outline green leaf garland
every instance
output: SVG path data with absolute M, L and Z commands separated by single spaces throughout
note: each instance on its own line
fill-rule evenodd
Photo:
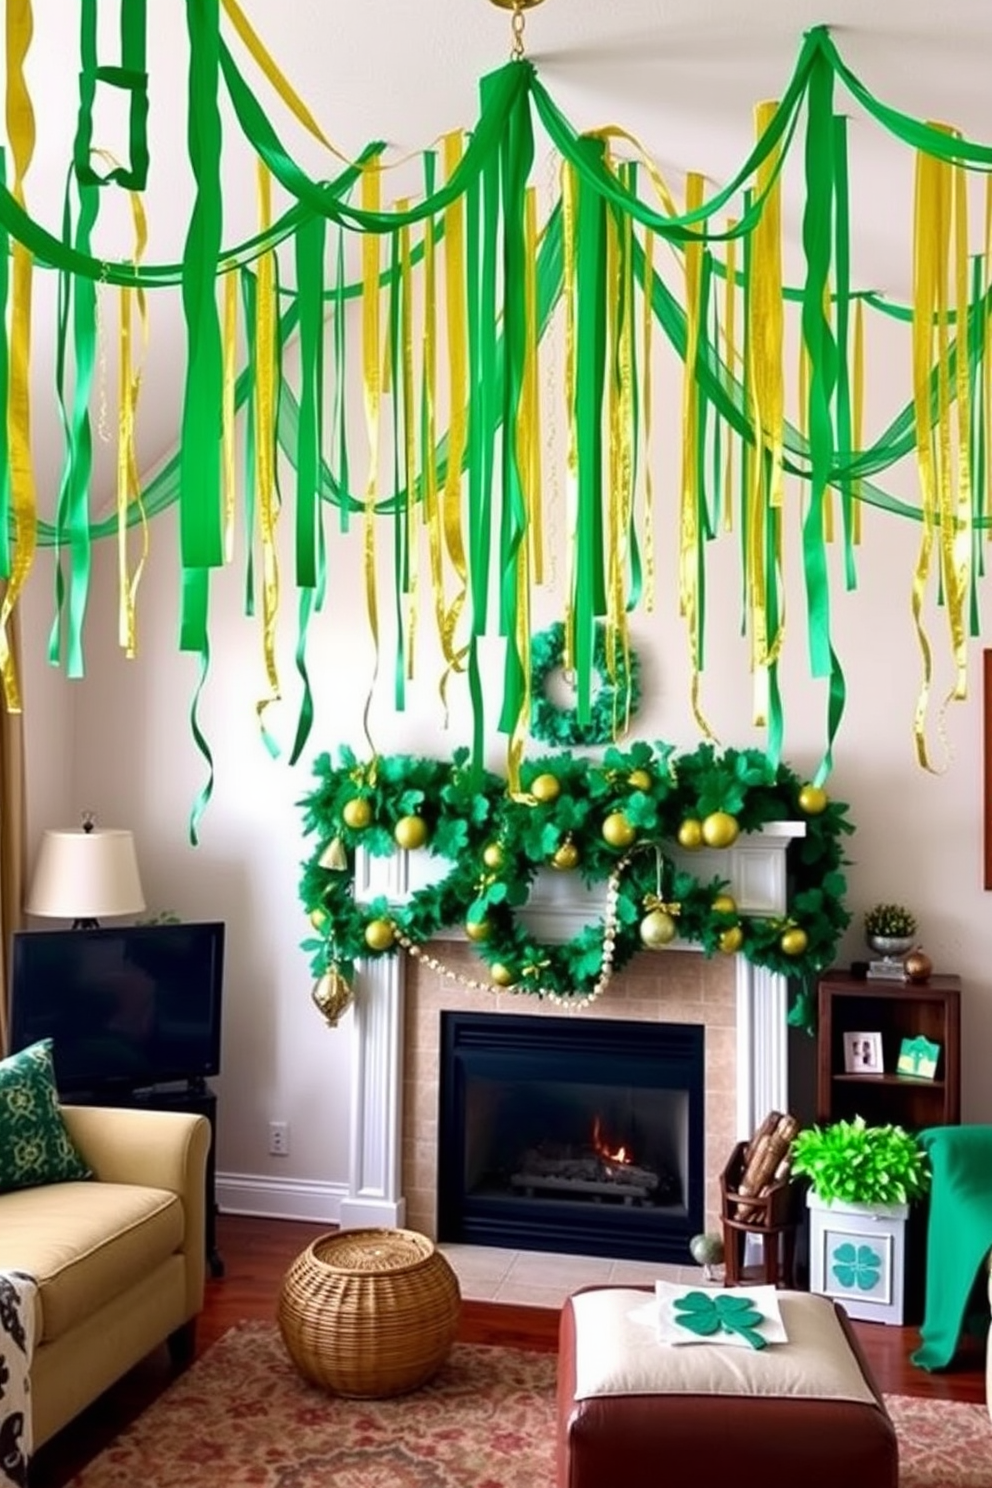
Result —
M 590 701 L 589 719 L 580 722 L 577 707 L 565 708 L 554 703 L 547 693 L 547 682 L 553 672 L 563 667 L 565 656 L 565 626 L 559 621 L 533 636 L 531 643 L 531 700 L 530 733 L 534 739 L 547 744 L 593 746 L 607 744 L 626 731 L 639 706 L 640 699 L 639 658 L 631 647 L 626 657 L 619 645 L 613 655 L 609 654 L 605 624 L 597 621 L 592 661 L 600 684 Z
M 529 760 L 522 770 L 523 795 L 513 799 L 499 776 L 472 770 L 465 748 L 447 762 L 409 755 L 382 756 L 363 764 L 345 747 L 336 766 L 326 752 L 315 761 L 316 787 L 303 799 L 304 833 L 316 842 L 303 868 L 298 893 L 312 928 L 303 943 L 316 978 L 332 967 L 350 981 L 358 958 L 396 954 L 399 945 L 369 946 L 365 932 L 372 921 L 385 920 L 417 949 L 449 927 L 466 927 L 481 961 L 480 978 L 537 996 L 579 1001 L 595 996 L 605 965 L 617 971 L 644 947 L 639 926 L 647 909 L 661 906 L 675 919 L 679 939 L 699 944 L 708 956 L 732 948 L 753 963 L 789 978 L 794 993 L 790 1021 L 811 1030 L 815 1021 L 810 986 L 833 958 L 837 942 L 851 917 L 844 904 L 842 837 L 853 830 L 844 804 L 831 801 L 819 814 L 806 815 L 799 805 L 802 780 L 785 765 L 772 766 L 759 751 L 716 750 L 710 743 L 679 756 L 670 745 L 637 741 L 628 748 L 608 747 L 601 762 L 563 752 Z M 665 846 L 676 842 L 681 823 L 718 810 L 734 814 L 742 832 L 753 832 L 774 821 L 804 819 L 807 836 L 791 841 L 787 860 L 788 904 L 784 917 L 747 916 L 714 902 L 727 893 L 726 879 L 701 880 L 671 860 Z M 436 884 L 417 890 L 403 905 L 354 901 L 354 851 L 360 844 L 374 857 L 394 853 L 397 822 L 416 814 L 428 827 L 424 851 L 444 860 L 449 868 Z M 576 873 L 588 887 L 602 886 L 612 914 L 593 919 L 566 943 L 543 943 L 518 916 L 540 867 Z M 608 817 L 623 818 L 634 836 L 621 844 L 605 840 L 602 824 Z M 806 939 L 800 951 L 789 954 L 787 930 L 799 928 Z M 539 800 L 529 790 L 539 775 L 545 778 Z M 326 866 L 336 855 L 342 847 L 345 869 Z M 720 943 L 733 930 L 732 944 Z

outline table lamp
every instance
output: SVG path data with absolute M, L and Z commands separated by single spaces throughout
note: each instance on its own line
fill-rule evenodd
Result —
M 97 928 L 101 918 L 136 914 L 145 908 L 132 834 L 129 830 L 97 828 L 92 815 L 86 814 L 81 828 L 72 830 L 47 830 L 43 836 L 25 908 L 28 914 L 49 918 L 71 919 L 75 930 Z

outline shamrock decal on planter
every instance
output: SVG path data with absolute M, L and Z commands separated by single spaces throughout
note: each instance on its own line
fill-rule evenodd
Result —
M 868 1292 L 872 1291 L 878 1286 L 881 1275 L 882 1257 L 867 1244 L 856 1245 L 846 1241 L 834 1249 L 832 1271 L 841 1287 Z
M 753 1349 L 765 1349 L 767 1340 L 756 1330 L 765 1319 L 749 1298 L 722 1294 L 712 1295 L 699 1291 L 692 1291 L 672 1302 L 676 1323 L 702 1337 L 710 1337 L 719 1332 L 735 1333 L 746 1339 Z

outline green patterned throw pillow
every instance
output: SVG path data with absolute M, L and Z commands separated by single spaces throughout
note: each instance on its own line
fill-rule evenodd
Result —
M 0 1061 L 0 1193 L 13 1190 L 90 1177 L 90 1171 L 73 1144 L 61 1114 L 53 1068 L 51 1039 L 46 1039 Z

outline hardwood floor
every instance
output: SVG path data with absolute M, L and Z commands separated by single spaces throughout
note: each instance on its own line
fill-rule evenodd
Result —
M 225 1268 L 224 1278 L 208 1280 L 205 1308 L 198 1323 L 196 1353 L 201 1354 L 234 1324 L 247 1319 L 273 1319 L 281 1278 L 294 1256 L 327 1227 L 292 1221 L 256 1219 L 223 1215 L 218 1217 L 218 1244 Z M 64 1488 L 72 1476 L 160 1394 L 174 1376 L 164 1346 L 136 1369 L 38 1453 L 32 1466 L 31 1488 Z M 918 1329 L 869 1324 L 854 1324 L 882 1391 L 982 1403 L 985 1398 L 984 1352 L 982 1344 L 973 1340 L 951 1370 L 931 1375 L 912 1366 L 909 1356 L 918 1344 Z M 464 1303 L 459 1337 L 464 1341 L 553 1351 L 557 1341 L 557 1311 L 470 1301 Z

